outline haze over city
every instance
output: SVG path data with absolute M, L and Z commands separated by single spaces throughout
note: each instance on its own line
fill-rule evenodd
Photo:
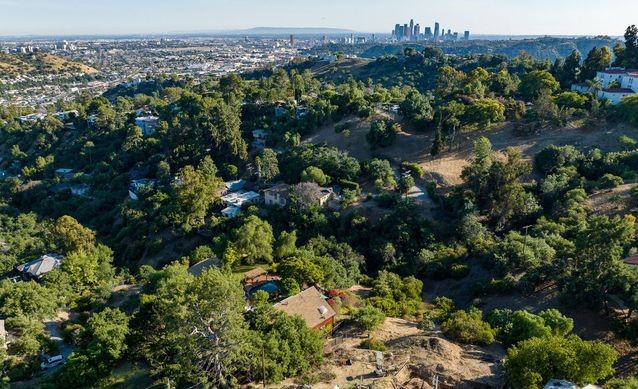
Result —
M 342 28 L 365 32 L 389 33 L 389 24 L 395 20 L 418 19 L 424 25 L 431 25 L 436 21 L 480 34 L 527 35 L 618 35 L 618 25 L 632 24 L 638 11 L 638 2 L 630 0 L 615 1 L 613 7 L 594 0 L 567 0 L 561 1 L 539 0 L 532 4 L 520 1 L 501 2 L 494 0 L 460 0 L 453 3 L 417 0 L 408 0 L 390 3 L 377 0 L 327 0 L 319 2 L 293 2 L 278 0 L 269 1 L 249 0 L 238 2 L 226 0 L 184 0 L 179 2 L 144 0 L 129 1 L 121 0 L 100 0 L 90 1 L 68 0 L 0 0 L 0 35 L 124 34 L 137 34 L 218 31 L 250 28 L 260 26 L 287 27 L 319 27 Z

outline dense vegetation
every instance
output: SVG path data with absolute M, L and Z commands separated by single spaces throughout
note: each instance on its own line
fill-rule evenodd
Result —
M 630 311 L 627 319 L 619 321 L 617 334 L 636 341 L 636 323 L 630 313 L 638 307 L 638 269 L 625 266 L 620 259 L 636 251 L 635 216 L 595 214 L 586 204 L 587 195 L 638 178 L 638 143 L 625 136 L 622 151 L 580 150 L 573 146 L 547 146 L 529 163 L 518 149 L 493 150 L 488 138 L 477 137 L 471 161 L 462 171 L 462 183 L 443 191 L 430 182 L 427 189 L 437 207 L 430 218 L 405 194 L 425 173 L 414 162 L 406 161 L 403 174 L 387 159 L 358 160 L 339 148 L 300 142 L 320 127 L 337 124 L 337 132 L 349 131 L 345 118 L 369 123 L 368 142 L 373 150 L 391 147 L 400 129 L 433 132 L 432 156 L 458 145 L 460 134 L 491 128 L 496 122 L 511 121 L 521 136 L 578 120 L 594 128 L 603 122 L 638 124 L 638 100 L 631 96 L 615 107 L 597 99 L 594 93 L 582 95 L 567 91 L 572 82 L 594 82 L 595 72 L 611 65 L 611 52 L 604 47 L 589 51 L 582 62 L 577 50 L 553 64 L 522 53 L 513 59 L 499 55 L 446 56 L 436 47 L 379 58 L 365 67 L 374 76 L 364 82 L 353 75 L 320 78 L 294 64 L 257 79 L 236 75 L 198 80 L 153 75 L 136 90 L 114 90 L 101 97 L 82 96 L 72 103 L 60 102 L 49 111 L 76 109 L 80 114 L 67 124 L 50 114 L 42 121 L 22 124 L 15 119 L 26 111 L 17 107 L 0 108 L 0 166 L 7 175 L 0 184 L 0 269 L 4 272 L 49 252 L 64 256 L 60 266 L 38 281 L 0 281 L 0 316 L 15 339 L 1 355 L 6 382 L 26 379 L 37 373 L 41 351 L 55 353 L 58 345 L 49 339 L 43 321 L 54 317 L 61 307 L 74 313 L 62 325 L 66 341 L 75 347 L 64 365 L 42 383 L 43 387 L 64 388 L 110 387 L 117 367 L 127 362 L 143 362 L 152 380 L 182 387 L 233 387 L 260 379 L 273 383 L 310 372 L 322 362 L 324 337 L 301 320 L 274 309 L 267 292 L 247 295 L 240 282 L 242 271 L 260 264 L 280 274 L 283 298 L 313 285 L 328 293 L 330 305 L 346 314 L 357 327 L 368 332 L 378 328 L 387 316 L 419 320 L 423 329 L 439 327 L 448 338 L 461 343 L 488 344 L 497 341 L 508 347 L 505 369 L 506 380 L 515 388 L 538 388 L 551 378 L 566 378 L 583 385 L 610 379 L 618 355 L 612 346 L 571 335 L 575 322 L 558 311 L 480 310 L 480 297 L 501 293 L 532 293 L 544 287 L 553 286 L 569 305 L 595 310 L 608 309 L 611 296 L 621 299 Z M 221 217 L 223 182 L 241 178 L 258 191 L 281 181 L 292 185 L 285 207 L 246 205 L 237 218 Z M 427 305 L 422 298 L 424 283 L 445 279 L 464 279 L 477 266 L 490 274 L 491 282 L 474 285 L 476 304 L 458 310 L 452 301 L 441 296 Z M 627 29 L 626 44 L 615 48 L 617 65 L 636 66 L 635 26 Z M 135 124 L 136 111 L 159 116 L 156 132 L 144 135 Z M 322 186 L 340 188 L 339 205 L 325 207 L 315 197 Z M 220 264 L 196 276 L 188 272 L 189 266 L 212 257 Z M 249 147 L 256 129 L 270 131 L 266 149 Z M 368 286 L 369 294 L 355 305 L 347 289 L 358 283 Z M 131 180 L 148 179 L 134 201 L 128 193 Z M 397 104 L 401 127 L 381 107 Z M 371 338 L 362 347 L 377 349 L 383 345 Z M 364 211 L 366 204 L 380 211 L 374 218 Z

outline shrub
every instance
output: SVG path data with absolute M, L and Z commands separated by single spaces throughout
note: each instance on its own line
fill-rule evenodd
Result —
M 625 135 L 623 135 L 618 138 L 619 142 L 623 148 L 627 151 L 635 150 L 637 145 L 637 141 L 634 139 Z
M 411 176 L 416 179 L 421 178 L 424 174 L 425 172 L 423 168 L 419 165 L 415 163 L 405 161 L 401 163 L 402 168 L 408 171 L 409 171 Z
M 600 178 L 597 183 L 597 188 L 600 189 L 612 189 L 617 187 L 623 184 L 624 182 L 622 178 L 609 173 L 607 173 Z
M 379 351 L 385 351 L 386 347 L 383 341 L 378 340 L 374 338 L 370 338 L 362 341 L 359 346 L 360 348 L 365 349 Z
M 360 193 L 360 188 L 359 184 L 353 181 L 347 180 L 340 180 L 339 183 L 344 189 L 346 189 L 354 191 L 357 193 Z
M 473 308 L 467 311 L 456 311 L 440 326 L 445 335 L 456 341 L 467 344 L 489 344 L 494 342 L 495 335 L 495 331 L 491 328 L 490 324 L 482 320 L 482 312 L 477 309 Z

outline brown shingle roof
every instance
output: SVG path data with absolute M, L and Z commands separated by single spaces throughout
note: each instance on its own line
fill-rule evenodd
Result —
M 336 315 L 336 313 L 328 303 L 323 298 L 319 292 L 315 287 L 311 287 L 294 296 L 292 296 L 274 305 L 274 308 L 284 312 L 290 315 L 298 315 L 302 317 L 309 328 L 315 328 Z
M 244 273 L 244 280 L 251 280 L 260 276 L 268 274 L 268 273 L 269 272 L 262 268 L 259 267 L 248 271 Z

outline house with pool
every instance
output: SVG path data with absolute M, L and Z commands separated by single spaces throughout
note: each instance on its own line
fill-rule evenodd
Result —
M 314 330 L 322 330 L 326 328 L 332 328 L 334 324 L 336 313 L 332 307 L 327 302 L 324 296 L 313 286 L 296 295 L 289 297 L 274 305 L 275 309 L 282 311 L 290 315 L 296 315 L 301 316 L 306 323 L 308 327 Z

